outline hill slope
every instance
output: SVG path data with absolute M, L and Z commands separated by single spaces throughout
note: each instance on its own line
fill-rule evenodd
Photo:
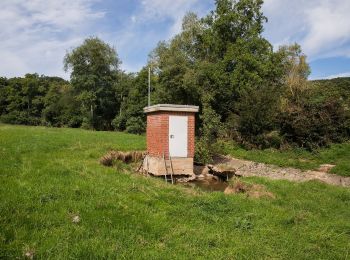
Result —
M 343 98 L 341 99 L 345 102 L 344 103 L 350 104 L 350 77 L 343 77 L 339 78 L 329 79 L 319 80 L 317 80 L 309 81 L 320 90 L 318 92 L 321 98 L 325 96 L 329 96 Z
M 103 167 L 98 164 L 98 158 L 110 149 L 123 150 L 145 149 L 145 137 L 109 132 L 92 132 L 76 129 L 61 129 L 0 125 L 0 258 L 16 258 L 25 254 L 47 259 L 52 258 L 56 259 L 79 258 L 83 259 L 100 258 L 156 259 L 211 258 L 278 258 L 313 259 L 318 258 L 337 259 L 346 257 L 350 251 L 350 190 L 314 182 L 298 184 L 285 181 L 273 181 L 251 178 L 248 182 L 264 184 L 277 199 L 250 199 L 243 194 L 226 196 L 222 193 L 207 193 L 165 183 L 161 180 L 125 173 L 122 166 L 117 169 Z

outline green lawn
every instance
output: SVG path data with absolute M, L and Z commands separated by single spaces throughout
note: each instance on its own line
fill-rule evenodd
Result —
M 327 148 L 323 148 L 313 152 L 309 152 L 303 149 L 293 149 L 281 151 L 273 149 L 259 150 L 246 150 L 234 143 L 227 143 L 220 143 L 223 148 L 221 147 L 224 153 L 231 155 L 235 157 L 269 164 L 272 164 L 284 167 L 292 167 L 306 170 L 317 169 L 322 164 L 335 164 L 336 166 L 330 171 L 333 173 L 345 176 L 350 176 L 350 142 L 339 144 L 334 144 Z
M 139 259 L 268 259 L 350 259 L 350 190 L 316 182 L 298 183 L 252 178 L 248 182 L 264 184 L 277 199 L 247 199 L 244 194 L 236 195 L 225 195 L 219 192 L 207 193 L 183 187 L 166 184 L 160 179 L 148 178 L 135 174 L 122 173 L 123 169 L 118 170 L 101 166 L 98 162 L 99 157 L 110 149 L 123 150 L 145 149 L 145 137 L 111 132 L 94 132 L 82 130 L 0 125 L 0 259 L 22 258 L 25 252 L 34 251 L 34 258 L 45 259 L 94 259 L 98 258 Z M 72 218 L 78 214 L 81 219 L 80 223 L 73 223 Z

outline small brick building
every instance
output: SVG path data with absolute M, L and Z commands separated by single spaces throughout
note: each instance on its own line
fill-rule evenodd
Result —
M 147 115 L 147 156 L 145 159 L 143 167 L 145 171 L 157 176 L 168 174 L 167 165 L 171 165 L 172 171 L 174 175 L 193 175 L 193 165 L 195 138 L 195 113 L 199 111 L 197 106 L 162 104 L 152 106 L 146 107 L 145 106 L 144 111 Z

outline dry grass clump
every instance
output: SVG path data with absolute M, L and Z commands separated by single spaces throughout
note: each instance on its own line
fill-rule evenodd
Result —
M 125 163 L 129 163 L 136 162 L 142 160 L 146 152 L 142 151 L 127 151 L 129 152 L 113 151 L 114 150 L 110 151 L 105 155 L 100 158 L 100 162 L 102 165 L 109 166 L 113 166 L 114 161 L 118 160 L 123 162 Z
M 253 185 L 252 185 L 250 190 L 247 193 L 248 197 L 255 198 L 259 198 L 263 197 L 268 198 L 275 199 L 275 195 L 271 192 L 267 191 L 265 186 L 260 184 L 255 184 Z
M 271 192 L 267 191 L 266 186 L 259 184 L 252 184 L 244 182 L 238 179 L 237 179 L 227 187 L 224 192 L 226 194 L 234 194 L 243 193 L 247 195 L 247 197 L 256 198 L 260 198 L 262 197 L 275 199 L 275 195 Z

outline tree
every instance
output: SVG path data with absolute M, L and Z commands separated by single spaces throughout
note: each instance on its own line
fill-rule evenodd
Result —
M 193 13 L 187 13 L 183 19 L 182 32 L 174 37 L 169 43 L 165 42 L 160 42 L 150 56 L 150 64 L 154 70 L 158 80 L 155 86 L 155 94 L 157 102 L 162 103 L 193 104 L 199 104 L 199 90 L 196 80 L 196 65 L 198 61 L 197 56 L 198 49 L 197 40 L 198 35 L 202 30 L 202 25 L 197 16 Z
M 83 44 L 65 55 L 64 62 L 64 67 L 66 71 L 71 70 L 71 83 L 77 98 L 81 105 L 81 111 L 84 116 L 85 127 L 91 127 L 95 129 L 111 129 L 111 122 L 118 110 L 117 100 L 114 91 L 114 84 L 118 75 L 118 69 L 120 62 L 116 50 L 96 37 L 92 37 L 85 40 Z
M 309 65 L 306 60 L 307 60 L 306 54 L 302 53 L 301 46 L 296 43 L 288 46 L 287 45 L 281 46 L 278 51 L 278 54 L 282 56 L 282 66 L 284 70 L 284 82 L 288 90 L 287 94 L 294 98 L 298 98 L 298 97 L 308 86 L 307 80 L 309 75 L 311 71 Z
M 45 106 L 44 110 L 42 112 L 42 116 L 45 125 L 53 126 L 58 127 L 66 126 L 71 127 L 80 127 L 83 119 L 80 113 L 79 108 L 79 104 L 75 98 L 73 92 L 71 85 L 64 83 L 55 83 L 50 84 L 50 88 L 44 98 Z
M 200 106 L 202 113 L 209 110 L 220 118 L 219 122 L 225 123 L 230 118 L 238 118 L 239 127 L 232 126 L 228 123 L 225 124 L 228 132 L 239 131 L 242 138 L 250 142 L 258 140 L 254 136 L 263 134 L 273 129 L 276 117 L 276 109 L 280 94 L 283 90 L 283 69 L 279 65 L 282 61 L 279 55 L 273 52 L 272 45 L 262 36 L 263 28 L 263 23 L 267 20 L 261 10 L 263 1 L 259 0 L 217 0 L 215 10 L 201 20 L 191 13 L 187 14 L 183 20 L 183 28 L 181 33 L 177 35 L 168 43 L 163 42 L 153 51 L 152 60 L 157 66 L 158 82 L 155 95 L 163 102 L 173 102 L 181 104 L 196 104 Z M 212 124 L 218 120 L 202 120 L 208 116 L 200 115 L 200 128 L 205 129 L 212 129 L 219 126 L 201 124 Z M 259 96 L 269 97 L 264 99 L 259 98 Z
M 52 84 L 57 84 L 68 83 L 61 78 L 55 77 L 40 76 L 37 74 L 26 74 L 24 78 L 14 78 L 6 80 L 6 86 L 0 90 L 3 93 L 1 101 L 2 107 L 1 117 L 2 121 L 9 123 L 22 124 L 37 125 L 42 124 L 42 114 L 45 107 L 45 102 L 44 98 Z
M 311 150 L 320 146 L 325 146 L 332 142 L 341 142 L 349 137 L 350 130 L 349 95 L 349 85 L 345 84 L 344 89 L 342 84 L 337 85 L 335 89 L 330 81 L 309 82 L 307 79 L 310 73 L 310 68 L 307 62 L 306 57 L 297 43 L 292 45 L 280 47 L 278 54 L 283 59 L 282 66 L 284 70 L 284 79 L 285 91 L 281 98 L 281 105 L 279 117 L 279 128 L 281 133 L 286 141 Z
M 122 76 L 124 77 L 123 84 L 126 84 L 124 89 L 128 90 L 122 101 L 120 113 L 116 117 L 113 121 L 113 124 L 117 130 L 125 130 L 130 133 L 140 134 L 145 131 L 145 116 L 143 112 L 143 108 L 147 105 L 148 88 L 147 84 L 148 80 L 148 71 L 147 67 L 143 67 L 140 72 L 136 75 L 131 74 Z M 153 86 L 154 80 L 152 77 L 151 81 Z
M 8 104 L 7 103 L 8 81 L 6 78 L 2 77 L 0 77 L 0 116 L 6 113 L 6 108 Z

